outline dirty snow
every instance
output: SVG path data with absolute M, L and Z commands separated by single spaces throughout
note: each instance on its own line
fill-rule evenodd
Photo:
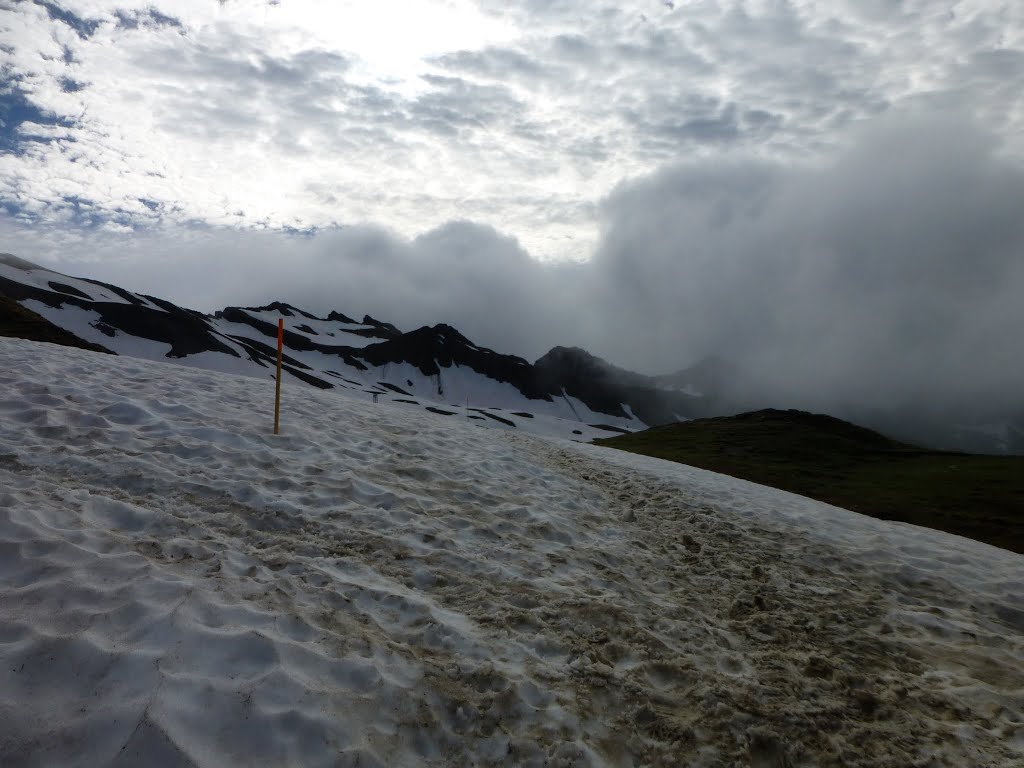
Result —
M 1024 763 L 1024 557 L 938 532 L 880 521 L 721 475 L 587 445 L 474 427 L 467 422 L 307 389 L 285 401 L 282 435 L 269 435 L 273 382 L 15 340 L 0 340 L 0 764 L 6 766 L 373 766 L 466 765 L 1014 766 Z

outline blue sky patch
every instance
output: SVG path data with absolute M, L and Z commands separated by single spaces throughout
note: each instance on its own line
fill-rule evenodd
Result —
M 19 146 L 27 141 L 50 141 L 50 139 L 39 137 L 27 137 L 20 133 L 19 127 L 26 122 L 48 125 L 72 126 L 73 121 L 58 117 L 51 112 L 44 111 L 35 105 L 18 85 L 9 80 L 0 84 L 0 152 L 18 154 Z
M 50 18 L 64 23 L 73 29 L 80 38 L 87 39 L 93 35 L 102 22 L 94 19 L 86 19 L 64 8 L 57 3 L 46 0 L 35 0 L 35 4 L 45 8 Z

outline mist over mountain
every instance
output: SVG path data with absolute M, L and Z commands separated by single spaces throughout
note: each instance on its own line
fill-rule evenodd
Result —
M 756 159 L 689 160 L 622 183 L 600 206 L 601 240 L 590 261 L 543 263 L 532 258 L 516 240 L 482 224 L 453 221 L 409 241 L 378 227 L 353 226 L 300 237 L 245 231 L 163 229 L 136 233 L 131 239 L 95 237 L 87 254 L 57 249 L 44 232 L 32 233 L 0 219 L 0 232 L 22 255 L 70 273 L 85 274 L 211 312 L 229 304 L 258 305 L 281 299 L 323 316 L 339 307 L 352 315 L 372 314 L 405 329 L 445 323 L 483 345 L 533 361 L 555 346 L 583 348 L 621 368 L 661 376 L 715 357 L 727 361 L 739 373 L 726 377 L 724 398 L 738 407 L 791 407 L 830 413 L 911 437 L 913 432 L 938 435 L 950 425 L 995 433 L 1021 417 L 1024 365 L 1016 333 L 1024 324 L 1024 169 L 1001 153 L 1000 141 L 974 120 L 925 111 L 889 115 L 864 126 L 830 162 L 804 165 Z
M 152 359 L 172 358 L 183 364 L 265 378 L 274 367 L 278 318 L 285 320 L 283 371 L 301 382 L 322 389 L 347 389 L 444 414 L 491 420 L 518 429 L 527 418 L 529 430 L 583 438 L 709 416 L 733 414 L 765 407 L 791 407 L 786 396 L 755 372 L 716 356 L 670 374 L 652 377 L 619 367 L 581 348 L 554 347 L 532 364 L 525 359 L 479 346 L 449 324 L 436 324 L 404 332 L 393 324 L 365 315 L 360 323 L 337 309 L 322 317 L 280 301 L 257 307 L 229 307 L 209 315 L 152 296 L 137 294 L 105 282 L 70 277 L 0 253 L 0 334 L 72 345 Z M 1024 421 L 1018 412 L 983 407 L 957 412 L 930 409 L 928 402 L 888 408 L 868 402 L 846 401 L 834 413 L 910 441 L 941 448 L 982 452 L 1024 452 Z M 508 409 L 520 422 L 488 411 Z
M 479 346 L 450 325 L 437 324 L 403 332 L 393 324 L 365 315 L 360 323 L 336 309 L 324 318 L 281 301 L 255 307 L 229 307 L 209 315 L 152 296 L 137 294 L 105 282 L 73 278 L 0 253 L 0 335 L 57 343 L 153 360 L 171 360 L 188 366 L 238 374 L 256 379 L 276 378 L 280 326 L 282 378 L 323 390 L 346 390 L 355 397 L 479 422 L 478 426 L 506 428 L 583 440 L 692 417 L 702 413 L 701 397 L 661 388 L 649 377 L 617 369 L 581 350 L 554 349 L 534 366 L 524 359 Z

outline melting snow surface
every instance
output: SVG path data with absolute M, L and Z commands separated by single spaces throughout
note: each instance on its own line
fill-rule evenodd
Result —
M 942 533 L 884 522 L 725 476 L 591 446 L 495 430 L 331 393 L 286 388 L 282 435 L 268 434 L 274 382 L 7 339 L 0 340 L 0 763 L 4 766 L 159 766 L 678 765 L 1020 766 L 1024 761 L 1024 557 Z

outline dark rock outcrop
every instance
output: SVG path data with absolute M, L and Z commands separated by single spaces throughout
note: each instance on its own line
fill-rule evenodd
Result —
M 69 332 L 53 324 L 41 316 L 5 296 L 0 295 L 0 336 L 51 343 L 109 354 L 115 353 L 99 345 L 81 339 Z
M 537 385 L 532 366 L 524 359 L 514 356 L 501 354 L 475 345 L 452 326 L 440 324 L 430 327 L 425 326 L 385 342 L 364 347 L 359 353 L 363 360 L 375 366 L 408 362 L 426 376 L 443 376 L 443 370 L 456 365 L 469 368 L 495 381 L 511 384 L 529 399 L 551 400 L 550 394 Z
M 166 357 L 181 357 L 206 351 L 219 352 L 238 358 L 237 353 L 219 340 L 202 315 L 158 299 L 151 300 L 164 311 L 147 306 L 136 297 L 136 302 L 126 304 L 94 300 L 69 293 L 50 291 L 0 277 L 0 293 L 19 302 L 32 299 L 54 308 L 69 304 L 99 314 L 99 323 L 135 337 L 169 344 L 171 348 Z
M 628 406 L 636 417 L 648 425 L 669 423 L 699 415 L 702 399 L 682 392 L 659 388 L 656 379 L 619 368 L 579 348 L 555 347 L 533 364 L 538 387 L 548 392 L 559 395 L 563 393 L 578 399 L 594 411 L 622 417 L 630 416 L 622 406 Z

